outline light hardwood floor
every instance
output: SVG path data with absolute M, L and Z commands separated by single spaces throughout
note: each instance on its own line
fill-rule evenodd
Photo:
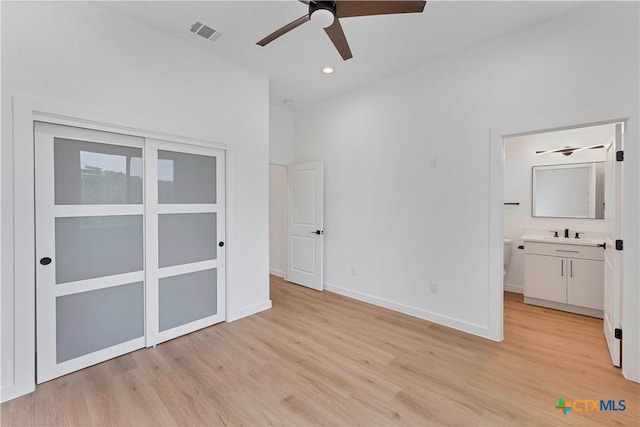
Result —
M 639 384 L 624 380 L 619 370 L 610 365 L 601 329 L 601 320 L 525 305 L 518 294 L 505 293 L 505 342 L 496 343 L 331 293 L 314 291 L 271 277 L 273 309 L 235 322 L 220 324 L 151 348 L 140 350 L 38 386 L 35 392 L 2 405 L 1 426 L 26 425 L 150 425 L 435 425 L 639 425 Z M 567 401 L 582 399 L 626 399 L 626 412 L 570 412 L 566 416 L 553 407 L 561 396 Z

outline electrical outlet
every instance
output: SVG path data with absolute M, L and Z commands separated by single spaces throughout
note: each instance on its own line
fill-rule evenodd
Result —
M 351 265 L 351 275 L 356 276 L 357 274 L 357 269 L 355 265 Z
M 430 285 L 430 289 L 431 293 L 436 294 L 438 294 L 439 290 L 438 287 L 438 283 L 435 281 L 431 281 Z

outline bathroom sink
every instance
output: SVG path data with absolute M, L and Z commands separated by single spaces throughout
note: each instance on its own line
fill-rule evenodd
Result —
M 553 237 L 545 236 L 544 239 L 547 240 L 551 240 L 556 241 L 559 243 L 582 243 L 587 244 L 587 243 L 591 244 L 602 243 L 602 242 L 603 241 L 589 238 L 578 238 L 580 239 L 572 238 L 567 238 Z
M 578 238 L 580 239 L 573 238 L 555 237 L 551 236 L 533 235 L 532 234 L 528 235 L 521 236 L 522 241 L 533 241 L 554 243 L 561 244 L 586 245 L 584 246 L 596 246 L 602 244 L 604 241 L 604 239 L 585 238 Z
M 585 238 L 581 238 L 577 240 L 575 239 L 573 239 L 577 241 L 579 240 L 580 242 L 587 243 L 594 245 L 601 245 L 605 243 L 604 239 L 597 239 Z

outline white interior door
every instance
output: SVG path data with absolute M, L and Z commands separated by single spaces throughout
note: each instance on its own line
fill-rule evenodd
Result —
M 620 340 L 616 339 L 614 332 L 616 328 L 621 328 L 621 314 L 620 310 L 622 298 L 621 292 L 622 288 L 622 259 L 621 252 L 616 249 L 616 239 L 622 239 L 622 162 L 616 161 L 616 152 L 622 150 L 624 125 L 620 123 L 615 125 L 615 134 L 612 142 L 607 149 L 607 158 L 605 168 L 605 209 L 606 243 L 604 265 L 604 333 L 611 357 L 613 365 L 620 366 Z
M 42 382 L 134 350 L 144 346 L 144 275 L 143 138 L 42 123 L 35 124 L 36 266 L 37 346 L 37 383 Z
M 288 216 L 287 239 L 287 265 L 286 280 L 318 290 L 323 291 L 323 165 L 320 161 L 311 163 L 295 164 L 288 167 Z
M 147 314 L 146 319 L 147 347 L 225 320 L 225 154 L 223 150 L 156 140 L 147 139 L 146 150 L 147 187 L 146 196 L 146 224 L 147 246 L 146 268 L 147 290 Z

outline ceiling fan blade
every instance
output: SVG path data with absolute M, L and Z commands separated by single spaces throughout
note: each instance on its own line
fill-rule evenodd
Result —
M 347 17 L 351 17 L 377 15 L 407 13 L 418 13 L 423 12 L 426 1 L 384 1 L 338 0 L 335 5 L 336 9 L 336 17 L 340 18 Z
M 257 45 L 264 46 L 283 35 L 301 25 L 306 22 L 310 19 L 308 14 L 297 19 L 275 31 L 256 43 Z
M 352 54 L 341 25 L 339 19 L 335 18 L 333 24 L 325 29 L 325 31 L 336 48 L 342 57 L 345 61 L 353 57 Z

